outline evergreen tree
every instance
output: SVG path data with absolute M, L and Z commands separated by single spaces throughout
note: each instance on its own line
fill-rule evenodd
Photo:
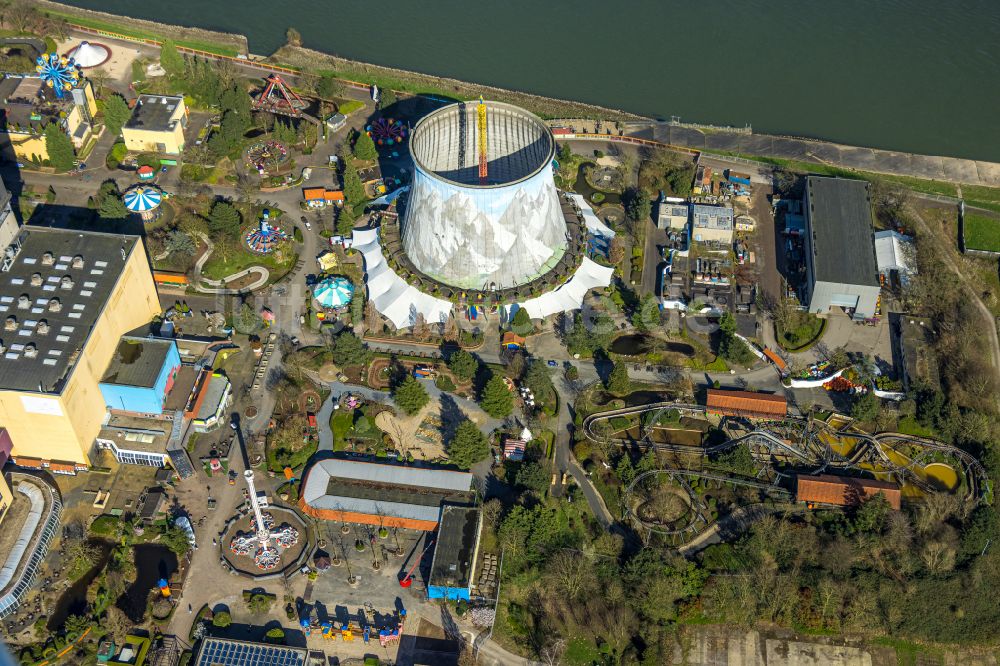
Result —
M 399 384 L 393 392 L 393 399 L 399 408 L 406 414 L 411 416 L 417 413 L 428 403 L 430 399 L 424 386 L 411 375 L 407 375 L 405 379 Z
M 45 127 L 44 137 L 46 149 L 50 163 L 58 171 L 69 171 L 75 167 L 75 154 L 71 139 L 56 123 L 51 123 Z
M 106 97 L 104 101 L 104 115 L 105 125 L 108 131 L 114 136 L 118 136 L 121 132 L 123 126 L 129 120 L 131 113 L 127 103 L 123 97 L 117 94 L 111 94 Z
M 513 409 L 513 397 L 511 392 L 504 381 L 501 375 L 494 374 L 487 383 L 483 390 L 480 406 L 486 413 L 495 418 L 503 418 L 509 415 Z
M 389 108 L 397 102 L 397 98 L 394 92 L 388 88 L 382 88 L 380 92 L 380 98 L 377 105 L 379 110 L 383 110 Z
M 101 198 L 98 211 L 101 218 L 107 220 L 124 219 L 128 217 L 129 212 L 119 195 L 109 195 Z
M 453 437 L 447 446 L 447 453 L 451 462 L 461 468 L 466 469 L 485 458 L 489 455 L 489 444 L 485 436 L 480 430 L 476 424 L 469 420 L 464 420 L 458 426 Z
M 362 365 L 366 364 L 371 358 L 371 352 L 365 347 L 360 339 L 351 332 L 345 330 L 335 338 L 332 350 L 333 360 L 338 366 L 343 367 Z
M 459 378 L 465 380 L 471 379 L 475 374 L 478 369 L 479 364 L 476 358 L 470 352 L 463 350 L 458 350 L 452 354 L 448 361 L 448 367 Z
M 613 368 L 608 378 L 606 385 L 607 390 L 612 394 L 622 396 L 628 393 L 632 387 L 626 366 L 624 362 L 619 361 L 614 363 Z
M 354 157 L 359 160 L 367 162 L 377 160 L 378 154 L 373 140 L 366 132 L 362 131 L 356 135 L 352 150 Z
M 524 308 L 518 308 L 511 322 L 511 330 L 515 333 L 522 336 L 530 334 L 533 330 L 533 326 L 530 317 Z
M 160 64 L 169 77 L 175 77 L 185 74 L 185 64 L 183 56 L 179 53 L 173 41 L 169 40 L 165 40 L 161 47 L 160 60 Z
M 208 221 L 208 229 L 215 234 L 237 234 L 242 220 L 239 211 L 231 204 L 225 201 L 218 201 L 213 206 L 210 213 Z
M 366 201 L 365 191 L 360 179 L 354 160 L 345 157 L 344 162 L 343 184 L 343 189 L 346 201 L 345 206 L 350 206 L 357 210 L 359 205 Z
M 326 100 L 332 100 L 342 93 L 343 87 L 339 81 L 332 75 L 328 74 L 324 74 L 320 78 L 316 85 L 316 92 L 318 96 Z

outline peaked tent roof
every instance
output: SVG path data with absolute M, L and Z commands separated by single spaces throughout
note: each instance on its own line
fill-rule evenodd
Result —
M 94 44 L 87 41 L 83 41 L 69 53 L 69 57 L 73 59 L 77 65 L 83 68 L 91 68 L 99 66 L 108 60 L 111 55 L 110 49 L 102 44 Z
M 541 319 L 555 313 L 580 309 L 587 292 L 594 288 L 601 287 L 607 287 L 610 283 L 614 268 L 601 266 L 588 258 L 584 257 L 580 266 L 571 278 L 564 284 L 557 289 L 528 300 L 519 305 L 527 311 L 531 319 Z
M 146 212 L 154 209 L 160 205 L 162 197 L 161 193 L 156 189 L 145 187 L 136 187 L 126 192 L 123 197 L 124 202 L 127 209 L 132 212 Z

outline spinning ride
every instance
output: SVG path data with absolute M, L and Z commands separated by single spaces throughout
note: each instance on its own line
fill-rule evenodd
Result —
M 390 118 L 383 117 L 376 120 L 365 128 L 366 132 L 373 140 L 377 145 L 386 145 L 391 146 L 404 141 L 407 133 L 407 128 L 401 121 Z
M 288 524 L 276 528 L 273 516 L 262 511 L 253 481 L 254 475 L 253 470 L 245 470 L 244 477 L 248 486 L 249 498 L 254 514 L 253 528 L 250 532 L 233 537 L 230 547 L 233 554 L 249 556 L 252 552 L 256 566 L 262 570 L 274 570 L 281 560 L 281 551 L 292 547 L 298 543 L 299 531 Z
M 39 56 L 36 61 L 36 69 L 45 86 L 54 90 L 57 97 L 62 98 L 64 94 L 77 86 L 80 80 L 80 75 L 75 62 L 72 58 L 62 57 L 55 52 Z
M 154 187 L 147 185 L 137 185 L 124 192 L 123 199 L 125 206 L 129 212 L 139 215 L 144 222 L 152 221 L 158 217 L 163 196 L 162 192 Z
M 245 160 L 247 167 L 256 170 L 259 175 L 264 175 L 271 171 L 276 171 L 278 167 L 289 159 L 289 148 L 282 143 L 273 139 L 256 143 L 246 149 Z
M 245 237 L 245 241 L 250 250 L 258 254 L 268 254 L 274 251 L 281 242 L 287 240 L 288 236 L 283 230 L 271 224 L 269 210 L 264 209 L 258 228 L 250 230 Z
M 264 90 L 255 98 L 252 108 L 257 111 L 266 111 L 271 113 L 293 117 L 298 117 L 302 115 L 302 111 L 307 108 L 308 104 L 286 86 L 280 76 L 272 74 L 267 77 Z

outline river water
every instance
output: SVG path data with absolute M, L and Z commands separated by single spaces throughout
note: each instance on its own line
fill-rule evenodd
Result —
M 814 137 L 863 146 L 1000 161 L 1000 0 L 718 0 L 712 3 L 671 0 L 507 0 L 503 2 L 463 0 L 382 0 L 376 3 L 348 0 L 178 0 L 139 3 L 134 0 L 69 0 L 69 4 L 154 20 L 246 34 L 253 52 L 268 54 L 283 43 L 287 26 L 299 29 L 305 46 L 359 60 L 619 108 L 656 117 L 678 116 L 684 121 L 742 126 L 748 123 L 758 132 Z

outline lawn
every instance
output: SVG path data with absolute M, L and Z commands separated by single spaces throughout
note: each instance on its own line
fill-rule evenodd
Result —
M 964 230 L 965 244 L 968 249 L 982 250 L 1000 252 L 1000 220 L 988 216 L 966 213 L 965 218 L 965 226 Z
M 345 440 L 346 436 L 353 427 L 353 412 L 342 410 L 334 410 L 330 420 L 330 425 L 333 436 L 333 447 L 335 451 L 345 450 Z
M 777 341 L 781 347 L 788 351 L 795 352 L 804 350 L 819 340 L 825 330 L 826 321 L 814 315 L 802 313 L 794 313 L 791 318 L 789 328 L 785 329 L 780 324 L 776 326 L 777 332 Z
M 87 17 L 82 17 L 73 13 L 50 10 L 45 10 L 46 15 L 64 18 L 70 23 L 97 30 L 114 33 L 135 39 L 159 42 L 164 41 L 164 36 L 150 32 L 123 27 L 119 24 L 97 20 Z M 175 45 L 225 56 L 235 57 L 239 55 L 236 49 L 215 44 L 190 40 L 177 40 Z
M 203 266 L 202 275 L 210 279 L 218 280 L 255 265 L 263 266 L 270 271 L 270 281 L 275 282 L 291 269 L 297 259 L 297 255 L 289 249 L 280 250 L 268 255 L 261 255 L 253 253 L 248 250 L 243 250 L 242 246 L 224 258 L 217 248 Z
M 585 666 L 590 666 L 595 662 L 601 660 L 601 653 L 591 641 L 581 637 L 575 636 L 568 641 L 563 657 L 566 664 Z
M 914 417 L 905 417 L 898 420 L 896 430 L 901 433 L 911 435 L 918 437 L 933 438 L 937 436 L 933 430 L 925 427 L 918 423 Z

